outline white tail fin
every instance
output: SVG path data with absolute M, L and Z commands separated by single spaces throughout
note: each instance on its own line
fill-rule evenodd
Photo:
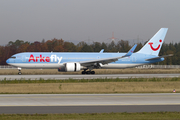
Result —
M 136 53 L 140 53 L 154 55 L 158 56 L 159 53 L 161 48 L 164 41 L 164 39 L 166 35 L 168 28 L 161 28 L 147 43 Z

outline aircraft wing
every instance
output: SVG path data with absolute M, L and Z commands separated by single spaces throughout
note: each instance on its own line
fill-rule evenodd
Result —
M 148 61 L 153 60 L 166 57 L 173 56 L 173 54 L 168 54 L 170 55 L 165 55 L 153 58 L 147 59 L 145 60 Z
M 123 56 L 116 57 L 106 58 L 93 60 L 87 61 L 82 61 L 79 63 L 83 66 L 87 66 L 85 67 L 90 66 L 101 63 L 101 64 L 105 65 L 103 64 L 106 64 L 117 61 L 117 60 L 122 58 L 131 56 L 135 49 L 137 45 L 136 43 L 128 52 L 126 52 L 128 53 Z

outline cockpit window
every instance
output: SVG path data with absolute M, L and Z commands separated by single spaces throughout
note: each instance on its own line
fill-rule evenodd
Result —
M 13 56 L 9 58 L 16 59 L 16 58 L 17 57 Z

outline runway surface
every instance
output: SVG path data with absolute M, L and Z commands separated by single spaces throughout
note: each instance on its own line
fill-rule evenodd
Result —
M 41 78 L 45 80 L 50 79 L 71 79 L 69 78 L 76 79 L 88 79 L 105 78 L 151 78 L 155 77 L 159 78 L 176 77 L 180 77 L 180 74 L 100 74 L 96 75 L 0 75 L 0 80 L 5 80 L 3 79 L 10 80 L 16 80 L 14 79 L 18 80 L 22 79 L 29 80 L 37 80 Z
M 156 94 L 151 93 L 149 94 L 12 94 L 14 95 L 8 94 L 0 95 L 0 113 L 29 113 L 27 114 L 34 113 L 90 113 L 117 112 L 146 112 L 169 111 L 180 111 L 180 93 L 154 93 Z
M 126 105 L 122 106 L 27 106 L 14 106 L 4 107 L 0 107 L 0 114 L 37 114 L 35 113 L 42 114 L 50 114 L 67 113 L 65 114 L 70 113 L 110 113 L 114 112 L 115 113 L 126 112 L 130 113 L 141 112 L 167 112 L 165 111 L 172 112 L 180 112 L 180 105 L 135 105 L 133 106 Z

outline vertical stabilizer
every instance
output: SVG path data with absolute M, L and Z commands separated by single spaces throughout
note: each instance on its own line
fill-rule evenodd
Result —
M 147 43 L 136 53 L 140 53 L 154 55 L 158 56 L 159 53 L 161 48 L 164 41 L 164 39 L 166 35 L 168 28 L 161 28 Z

